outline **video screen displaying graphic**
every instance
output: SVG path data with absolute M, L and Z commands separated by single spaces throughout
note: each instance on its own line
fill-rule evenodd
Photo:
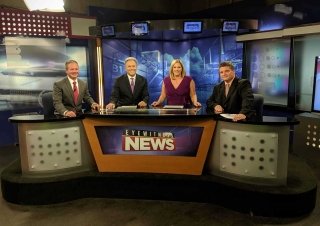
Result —
M 247 61 L 249 66 L 248 71 L 249 77 L 251 81 L 254 93 L 259 93 L 263 95 L 265 104 L 270 104 L 274 105 L 287 106 L 288 99 L 289 77 L 290 53 L 290 40 L 288 39 L 274 41 L 270 40 L 253 41 L 247 43 Z
M 4 37 L 4 45 L 6 57 L 6 67 L 1 70 L 2 75 L 15 76 L 26 76 L 41 77 L 45 76 L 49 77 L 56 76 L 61 76 L 61 73 L 64 73 L 64 63 L 67 59 L 66 54 L 65 39 L 56 39 L 34 38 L 12 37 Z
M 201 33 L 202 31 L 202 21 L 184 21 L 183 24 L 183 32 L 186 33 Z
M 149 26 L 148 22 L 133 22 L 135 23 L 131 23 L 131 31 L 132 35 L 137 36 L 147 35 L 149 32 Z
M 115 26 L 113 25 L 104 25 L 106 26 L 102 26 L 101 29 L 101 33 L 102 37 L 111 37 L 115 36 Z
M 103 154 L 135 155 L 155 155 L 178 156 L 196 156 L 203 131 L 203 127 L 171 126 L 100 126 L 96 126 L 96 132 Z
M 237 33 L 239 29 L 239 21 L 223 21 L 222 27 L 222 31 L 225 32 Z
M 40 93 L 45 90 L 52 90 L 55 81 L 66 76 L 65 69 L 65 61 L 72 59 L 77 60 L 79 64 L 79 76 L 86 80 L 88 75 L 87 58 L 87 49 L 83 46 L 66 46 L 65 39 L 36 38 L 16 37 L 4 37 L 2 43 L 4 44 L 0 46 L 0 110 L 13 110 L 22 108 L 27 112 L 29 107 L 40 107 L 38 98 Z
M 312 111 L 315 112 L 320 112 L 320 56 L 317 56 L 315 59 L 315 68 L 314 77 L 313 90 L 312 107 Z
M 149 104 L 158 99 L 161 91 L 161 87 L 164 77 L 168 76 L 170 65 L 173 59 L 181 59 L 185 67 L 188 76 L 192 77 L 196 84 L 196 90 L 199 102 L 204 104 L 211 94 L 214 86 L 220 82 L 218 71 L 219 63 L 223 60 L 230 60 L 235 64 L 237 77 L 242 77 L 242 67 L 243 47 L 243 43 L 236 43 L 235 39 L 235 35 L 229 35 L 221 40 L 220 37 L 207 38 L 176 42 L 162 41 L 134 40 L 103 39 L 102 44 L 104 75 L 105 103 L 109 102 L 113 85 L 116 78 L 125 73 L 124 61 L 126 57 L 132 56 L 137 58 L 139 63 L 137 73 L 147 78 L 150 97 Z

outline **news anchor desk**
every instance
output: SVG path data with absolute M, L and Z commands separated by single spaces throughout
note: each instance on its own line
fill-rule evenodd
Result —
M 14 116 L 8 119 L 12 122 L 18 124 L 21 159 L 3 170 L 1 177 L 2 193 L 6 201 L 21 204 L 47 204 L 87 197 L 131 198 L 210 202 L 240 211 L 263 216 L 298 216 L 311 212 L 315 205 L 317 184 L 307 165 L 293 156 L 289 155 L 289 136 L 290 126 L 297 124 L 296 120 L 283 117 L 265 117 L 260 122 L 235 122 L 222 118 L 218 118 L 202 109 L 147 109 L 119 110 L 84 115 L 78 118 L 46 118 L 41 115 Z

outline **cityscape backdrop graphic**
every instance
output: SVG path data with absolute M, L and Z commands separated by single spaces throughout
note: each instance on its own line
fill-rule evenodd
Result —
M 205 103 L 212 92 L 214 85 L 220 82 L 218 70 L 219 63 L 225 60 L 229 60 L 233 62 L 236 68 L 236 73 L 238 77 L 242 77 L 243 44 L 234 42 L 235 36 L 227 36 L 224 38 L 218 37 L 174 42 L 164 41 L 130 40 L 104 39 L 102 47 L 103 52 L 105 100 L 109 101 L 113 85 L 116 78 L 125 73 L 124 61 L 126 57 L 132 56 L 137 58 L 139 63 L 137 73 L 147 78 L 150 97 L 150 103 L 158 99 L 161 89 L 163 78 L 169 74 L 170 65 L 173 59 L 181 59 L 185 67 L 187 74 L 193 78 L 196 84 L 196 91 L 200 102 Z

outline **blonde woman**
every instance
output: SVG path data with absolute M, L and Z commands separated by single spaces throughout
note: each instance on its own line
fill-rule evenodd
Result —
M 172 61 L 169 71 L 171 73 L 163 80 L 161 94 L 157 101 L 153 102 L 151 106 L 160 106 L 167 98 L 167 105 L 182 105 L 184 106 L 193 105 L 196 107 L 201 107 L 201 103 L 197 102 L 197 97 L 195 89 L 195 82 L 190 76 L 186 76 L 186 72 L 183 64 L 181 60 L 177 59 Z

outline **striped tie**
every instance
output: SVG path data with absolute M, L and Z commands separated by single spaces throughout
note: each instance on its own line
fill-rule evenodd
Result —
M 230 84 L 228 83 L 226 83 L 225 88 L 225 96 L 227 97 L 230 87 Z
M 130 78 L 131 80 L 130 84 L 132 93 L 134 92 L 134 86 L 135 86 L 134 82 L 134 78 Z
M 73 83 L 73 95 L 74 93 L 73 99 L 75 104 L 77 104 L 78 100 L 79 93 L 78 90 L 75 80 Z

